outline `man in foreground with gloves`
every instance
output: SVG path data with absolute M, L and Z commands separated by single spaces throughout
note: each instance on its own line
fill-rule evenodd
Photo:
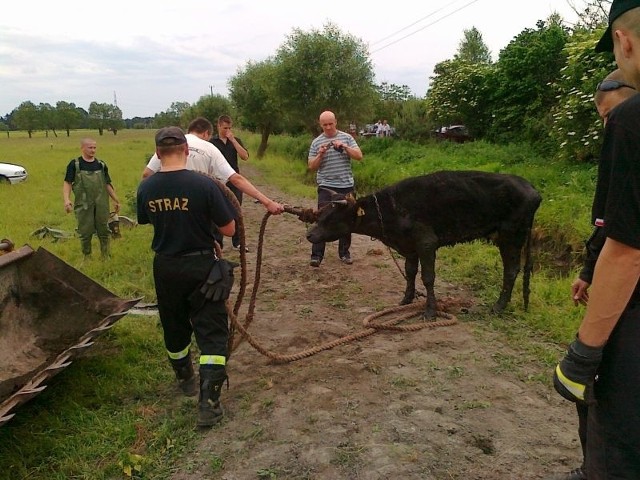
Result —
M 599 82 L 594 95 L 594 101 L 599 115 L 605 127 L 607 122 L 609 113 L 618 105 L 633 96 L 638 94 L 637 90 L 627 83 L 620 70 L 616 69 Z M 594 224 L 594 230 L 586 243 L 584 265 L 578 276 L 571 285 L 571 295 L 575 305 L 587 305 L 589 296 L 588 291 L 592 281 L 594 268 L 599 254 L 606 239 L 601 226 Z M 579 422 L 578 432 L 583 453 L 583 460 L 582 464 L 565 475 L 556 477 L 557 480 L 587 480 L 585 461 L 586 457 L 588 406 L 582 402 L 577 402 L 576 406 Z M 639 285 L 633 295 L 640 297 Z
M 159 314 L 169 359 L 184 394 L 190 396 L 199 395 L 197 425 L 201 427 L 209 427 L 219 422 L 223 415 L 220 399 L 221 388 L 227 379 L 225 366 L 228 353 L 228 319 L 225 301 L 229 296 L 233 283 L 233 264 L 217 258 L 213 249 L 214 239 L 210 226 L 215 223 L 223 235 L 232 236 L 235 230 L 234 210 L 215 182 L 208 176 L 185 169 L 189 152 L 186 137 L 178 126 L 159 129 L 155 136 L 156 152 L 161 161 L 161 170 L 140 184 L 137 193 L 137 215 L 139 224 L 152 224 L 155 229 L 151 247 L 154 251 L 153 271 Z M 198 392 L 190 351 L 192 333 L 200 350 L 199 367 L 200 387 Z
M 640 480 L 640 302 L 633 294 L 640 277 L 640 96 L 636 95 L 618 106 L 608 116 L 598 172 L 598 179 L 592 209 L 593 223 L 601 227 L 606 239 L 596 262 L 587 309 L 575 339 L 571 344 L 566 355 L 554 370 L 554 387 L 565 398 L 588 405 L 586 475 L 589 480 L 610 479 Z M 640 0 L 614 0 L 611 5 L 608 28 L 596 47 L 596 51 L 613 51 L 618 65 L 624 76 L 636 90 L 640 87 Z

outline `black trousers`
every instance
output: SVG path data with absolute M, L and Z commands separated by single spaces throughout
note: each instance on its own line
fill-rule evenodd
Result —
M 153 270 L 159 313 L 164 335 L 164 341 L 167 351 L 174 353 L 180 352 L 190 345 L 193 335 L 202 355 L 211 355 L 228 356 L 228 340 L 229 334 L 228 317 L 224 301 L 203 303 L 198 295 L 201 284 L 207 277 L 215 261 L 213 254 L 181 257 L 169 257 L 155 254 L 153 265 Z
M 620 479 L 629 480 L 640 479 L 640 303 L 634 302 L 624 311 L 604 349 L 595 389 L 597 405 L 589 407 L 587 424 L 587 477 L 591 480 L 616 480 Z
M 352 238 L 351 233 L 338 239 L 338 253 L 339 257 L 347 256 L 351 255 L 349 251 Z M 322 187 L 318 187 L 318 210 L 327 204 L 331 202 L 331 192 Z M 312 248 L 311 257 L 322 260 L 324 256 L 326 243 L 324 242 L 312 244 Z M 353 188 L 331 188 L 334 192 L 346 195 L 350 193 L 355 193 Z

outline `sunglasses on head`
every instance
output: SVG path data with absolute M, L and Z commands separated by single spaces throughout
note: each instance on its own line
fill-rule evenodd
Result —
M 626 83 L 615 80 L 604 80 L 597 85 L 597 90 L 605 92 L 610 91 L 616 90 L 625 87 L 629 88 L 634 89 L 636 88 Z

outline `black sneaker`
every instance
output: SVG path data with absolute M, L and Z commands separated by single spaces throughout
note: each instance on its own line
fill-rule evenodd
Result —
M 345 255 L 345 256 L 340 257 L 341 262 L 345 263 L 345 264 L 349 265 L 353 264 L 353 261 L 349 255 Z
M 321 263 L 321 260 L 317 258 L 311 258 L 310 263 L 309 265 L 312 267 L 319 267 Z

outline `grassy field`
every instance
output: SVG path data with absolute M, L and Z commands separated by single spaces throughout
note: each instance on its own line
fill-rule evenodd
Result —
M 59 479 L 168 478 L 174 464 L 197 440 L 190 424 L 192 411 L 172 410 L 168 393 L 172 376 L 166 364 L 157 317 L 127 315 L 90 351 L 91 361 L 80 359 L 81 368 L 68 369 L 56 378 L 56 390 L 49 389 L 21 408 L 16 418 L 0 429 L 0 470 L 11 479 Z M 402 178 L 441 169 L 470 169 L 514 173 L 527 177 L 541 192 L 544 199 L 536 220 L 536 237 L 546 250 L 539 252 L 537 270 L 532 280 L 531 312 L 513 312 L 513 321 L 507 322 L 487 316 L 486 323 L 517 341 L 539 338 L 563 343 L 571 338 L 582 314 L 568 300 L 569 286 L 577 269 L 573 261 L 590 231 L 589 211 L 595 173 L 594 166 L 565 164 L 534 156 L 525 146 L 497 147 L 483 143 L 419 146 L 387 139 L 371 139 L 361 142 L 366 159 L 354 168 L 360 195 Z M 135 194 L 143 168 L 154 150 L 152 130 L 121 130 L 117 135 L 75 131 L 55 137 L 38 132 L 30 140 L 23 131 L 0 136 L 0 161 L 22 164 L 30 175 L 26 183 L 0 187 L 0 238 L 9 238 L 17 245 L 42 246 L 113 292 L 125 298 L 143 297 L 148 303 L 155 300 L 151 270 L 151 227 L 143 226 L 126 232 L 126 241 L 113 241 L 113 258 L 108 262 L 83 260 L 77 238 L 65 241 L 33 237 L 31 233 L 44 226 L 74 232 L 75 218 L 63 212 L 62 183 L 68 160 L 79 155 L 80 138 L 90 135 L 98 141 L 97 157 L 106 162 L 123 206 L 121 214 L 135 219 Z M 285 194 L 314 198 L 313 176 L 306 171 L 306 154 L 310 138 L 273 137 L 265 158 L 251 161 Z M 499 278 L 486 278 L 499 262 L 496 250 L 473 243 L 439 251 L 439 277 L 467 285 L 482 299 L 496 296 L 487 286 L 499 284 Z M 246 133 L 241 134 L 250 151 L 256 152 L 259 136 Z M 551 365 L 557 360 L 546 351 L 539 351 L 539 360 Z M 564 268 L 560 271 L 555 263 L 560 254 L 564 254 Z

